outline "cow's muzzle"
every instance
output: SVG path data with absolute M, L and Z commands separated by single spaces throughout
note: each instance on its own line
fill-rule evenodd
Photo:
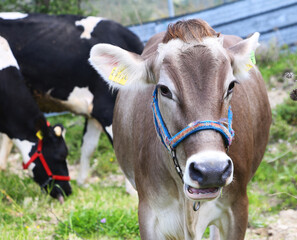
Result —
M 208 200 L 216 198 L 220 195 L 221 188 L 231 183 L 233 179 L 233 163 L 230 157 L 226 153 L 217 151 L 206 151 L 201 153 L 193 155 L 188 159 L 184 176 L 185 192 L 186 195 L 189 199 L 197 201 L 200 200 Z

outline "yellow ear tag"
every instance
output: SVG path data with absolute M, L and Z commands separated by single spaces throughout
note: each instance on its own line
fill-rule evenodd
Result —
M 253 66 L 250 64 L 246 64 L 246 71 L 249 71 Z
M 109 80 L 110 80 L 117 83 L 121 85 L 125 85 L 127 81 L 127 75 L 122 72 L 126 69 L 122 67 L 114 67 L 112 70 L 110 75 L 109 76 Z
M 248 64 L 246 64 L 246 71 L 248 71 L 253 67 L 252 63 L 253 64 L 255 65 L 256 63 L 255 52 L 253 51 L 251 51 L 250 56 L 250 63 Z
M 41 139 L 42 141 L 43 137 L 41 130 L 39 130 L 36 134 L 36 135 L 40 141 Z

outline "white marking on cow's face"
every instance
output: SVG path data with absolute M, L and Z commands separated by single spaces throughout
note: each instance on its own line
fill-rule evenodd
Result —
M 210 37 L 205 37 L 201 43 L 202 44 L 208 47 L 208 48 L 212 53 L 215 57 L 217 57 L 222 54 L 227 58 L 228 58 L 228 55 L 225 48 L 223 47 L 222 42 L 220 39 L 221 38 Z
M 91 113 L 93 109 L 93 100 L 94 96 L 90 91 L 88 87 L 82 87 L 84 88 L 76 87 L 75 87 L 71 93 L 66 101 L 61 101 L 62 104 L 66 106 L 74 112 L 78 114 L 82 114 L 85 115 L 90 116 Z
M 75 25 L 78 26 L 82 26 L 84 29 L 83 33 L 81 34 L 80 38 L 90 39 L 91 38 L 91 34 L 96 26 L 103 18 L 91 16 L 88 17 L 75 22 Z
M 1 12 L 0 14 L 0 18 L 7 20 L 13 20 L 25 18 L 29 15 L 28 14 L 17 12 Z
M 19 67 L 17 62 L 11 50 L 7 41 L 7 40 L 0 36 L 0 70 L 11 66 L 15 67 L 19 69 Z
M 29 153 L 31 152 L 32 148 L 36 143 L 32 142 L 30 142 L 26 140 L 13 139 L 14 144 L 15 144 L 20 151 L 23 158 L 23 163 L 26 164 L 30 159 Z M 32 171 L 35 166 L 35 164 L 34 162 L 29 165 L 28 169 Z
M 211 193 L 200 193 L 198 194 L 194 192 L 193 194 L 189 193 L 187 187 L 189 186 L 194 188 L 192 192 L 196 190 L 204 187 L 201 187 L 198 181 L 192 178 L 190 173 L 190 169 L 193 164 L 197 164 L 197 166 L 201 165 L 201 170 L 199 169 L 197 170 L 201 176 L 204 173 L 200 172 L 209 166 L 209 172 L 216 172 L 218 170 L 218 174 L 222 174 L 227 173 L 227 166 L 230 166 L 228 173 L 231 174 L 226 178 L 224 186 L 228 185 L 232 182 L 234 169 L 233 163 L 230 158 L 226 153 L 219 151 L 204 151 L 193 155 L 187 160 L 184 177 L 185 188 L 184 190 L 187 197 L 192 200 L 196 198 L 208 200 L 206 199 L 212 199 L 218 197 L 220 193 L 219 188 L 218 192 Z M 231 162 L 231 166 L 227 164 Z M 216 167 L 219 166 L 219 169 Z
M 107 127 L 105 127 L 106 132 L 109 134 L 112 139 L 113 139 L 112 125 L 111 125 Z
M 167 43 L 160 43 L 157 50 L 158 52 L 158 56 L 156 60 L 156 65 L 159 66 L 161 65 L 165 57 L 165 56 L 169 55 L 173 56 L 177 56 L 179 52 L 180 52 L 188 48 L 189 47 L 193 46 L 193 44 L 186 43 L 179 39 L 175 39 L 171 40 Z

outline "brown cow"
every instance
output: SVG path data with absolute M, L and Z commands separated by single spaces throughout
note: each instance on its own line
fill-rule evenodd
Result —
M 233 36 L 220 36 L 205 22 L 200 20 L 179 21 L 168 28 L 167 32 L 156 35 L 148 42 L 142 55 L 137 55 L 107 44 L 99 44 L 93 47 L 90 54 L 90 62 L 94 67 L 113 88 L 120 89 L 116 104 L 113 123 L 114 145 L 117 158 L 126 176 L 137 190 L 139 198 L 139 214 L 140 234 L 142 239 L 201 239 L 207 226 L 211 226 L 211 239 L 244 240 L 248 219 L 247 184 L 254 174 L 262 159 L 268 139 L 271 116 L 271 112 L 264 83 L 260 73 L 251 60 L 251 54 L 258 46 L 259 33 L 253 34 L 250 38 L 243 40 Z M 228 153 L 228 147 L 232 140 L 232 126 L 236 133 Z M 153 116 L 151 107 L 153 91 L 155 100 Z M 231 104 L 233 112 L 233 124 L 231 127 L 232 113 L 228 109 Z M 185 135 L 189 129 L 197 129 L 189 135 Z M 177 145 L 172 144 L 178 137 L 181 142 Z M 228 128 L 224 125 L 228 116 Z M 162 143 L 158 140 L 158 132 L 161 137 Z M 175 138 L 170 136 L 180 132 Z

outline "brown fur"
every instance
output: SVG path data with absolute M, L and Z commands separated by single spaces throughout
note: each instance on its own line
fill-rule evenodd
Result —
M 195 40 L 199 42 L 205 37 L 212 37 L 216 36 L 219 37 L 220 33 L 215 32 L 215 30 L 208 25 L 208 23 L 200 19 L 190 19 L 192 20 L 184 21 L 179 21 L 174 24 L 169 24 L 167 31 L 162 41 L 164 43 L 168 43 L 170 40 L 175 39 L 180 39 L 185 42 L 189 42 Z

